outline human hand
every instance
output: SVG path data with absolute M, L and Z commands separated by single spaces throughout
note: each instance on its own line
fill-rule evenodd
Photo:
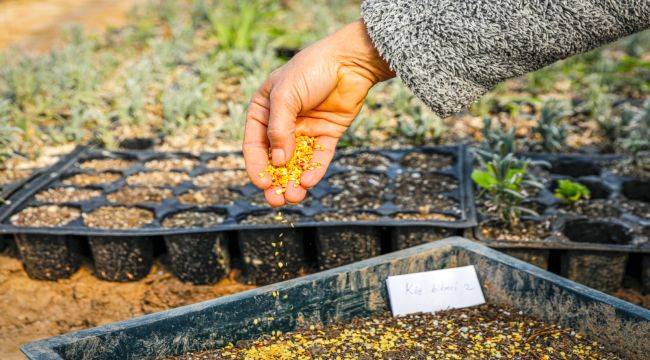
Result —
M 317 184 L 323 177 L 334 155 L 337 142 L 359 112 L 370 88 L 377 83 L 395 76 L 385 61 L 381 58 L 372 44 L 362 21 L 358 20 L 301 51 L 286 64 L 273 72 L 251 99 L 246 120 L 243 150 L 247 172 L 254 185 L 264 190 L 266 199 L 270 205 L 275 207 L 302 201 L 306 195 L 307 190 Z M 272 186 L 270 176 L 261 176 L 269 163 L 269 149 L 271 149 L 271 161 L 274 166 L 283 166 L 291 157 L 294 150 L 296 134 L 315 137 L 318 145 L 312 160 L 322 166 L 303 173 L 299 184 L 289 183 L 284 194 Z

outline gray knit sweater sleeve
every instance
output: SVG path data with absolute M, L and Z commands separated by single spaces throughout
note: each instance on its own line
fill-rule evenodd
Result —
M 461 110 L 499 82 L 540 68 L 560 59 L 592 49 L 603 44 L 650 27 L 650 0 L 365 0 L 362 5 L 362 15 L 370 36 L 380 54 L 409 88 L 441 116 L 446 116 Z

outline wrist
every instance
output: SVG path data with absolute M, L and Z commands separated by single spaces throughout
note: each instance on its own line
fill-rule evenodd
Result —
M 345 66 L 353 66 L 366 73 L 365 75 L 371 79 L 374 84 L 395 77 L 395 73 L 390 68 L 389 64 L 379 54 L 369 36 L 365 25 L 362 20 L 358 20 L 347 25 L 332 35 L 334 41 L 334 45 L 338 48 L 337 52 L 339 62 Z

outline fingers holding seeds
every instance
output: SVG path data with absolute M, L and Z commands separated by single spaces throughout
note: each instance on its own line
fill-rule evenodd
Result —
M 301 186 L 306 189 L 308 189 L 316 185 L 324 176 L 334 156 L 336 147 L 338 140 L 337 138 L 329 136 L 320 136 L 316 139 L 317 147 L 314 151 L 312 162 L 318 165 L 314 168 L 303 173 L 301 177 Z
M 302 201 L 306 197 L 307 191 L 304 187 L 295 184 L 294 181 L 290 181 L 287 186 L 284 196 L 287 203 L 296 204 Z
M 245 128 L 243 146 L 242 148 L 247 172 L 252 183 L 260 189 L 268 189 L 271 185 L 271 177 L 266 173 L 266 169 L 269 164 L 268 155 L 269 142 L 266 133 L 266 126 L 263 117 L 268 117 L 268 111 L 259 104 L 251 101 L 247 117 Z
M 271 207 L 279 207 L 285 205 L 285 198 L 281 187 L 271 187 L 264 190 L 265 197 L 267 201 Z

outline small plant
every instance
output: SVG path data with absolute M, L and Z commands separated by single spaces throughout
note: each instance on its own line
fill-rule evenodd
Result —
M 554 196 L 561 201 L 566 204 L 573 204 L 582 199 L 590 199 L 590 192 L 587 187 L 580 183 L 569 180 L 564 179 L 558 181 L 558 185 L 554 192 Z
M 485 154 L 478 158 L 483 170 L 474 170 L 471 175 L 472 180 L 481 188 L 481 195 L 487 195 L 488 199 L 487 203 L 489 212 L 493 212 L 497 214 L 498 218 L 510 227 L 518 225 L 521 213 L 527 213 L 533 215 L 537 215 L 534 211 L 521 205 L 522 201 L 526 199 L 528 195 L 524 186 L 531 186 L 537 188 L 543 187 L 543 185 L 528 178 L 527 170 L 529 165 L 527 161 L 516 159 L 513 154 L 508 154 L 504 156 L 497 155 L 493 155 L 489 161 L 482 159 L 487 155 Z
M 211 104 L 206 100 L 204 94 L 207 88 L 207 84 L 200 82 L 199 77 L 191 73 L 180 73 L 176 83 L 166 89 L 162 97 L 162 103 L 164 123 L 164 128 L 167 133 L 171 133 L 178 129 L 185 129 L 196 124 L 208 114 L 212 108 Z
M 2 168 L 4 161 L 14 153 L 12 147 L 17 139 L 18 134 L 21 133 L 19 129 L 8 125 L 9 123 L 10 110 L 10 106 L 9 101 L 5 100 L 4 101 L 0 100 L 0 168 Z
M 648 160 L 650 151 L 650 99 L 644 103 L 644 109 L 635 113 L 628 112 L 629 122 L 625 132 L 626 136 L 620 139 L 621 147 L 627 152 L 632 155 L 633 164 L 638 168 L 648 171 L 650 170 L 650 160 Z
M 228 102 L 227 104 L 229 120 L 224 124 L 222 129 L 225 133 L 227 138 L 231 140 L 243 140 L 245 122 L 246 118 L 246 108 L 240 104 L 237 104 L 233 102 Z
M 504 157 L 509 154 L 513 154 L 517 152 L 518 146 L 515 134 L 515 129 L 511 128 L 506 131 L 500 126 L 496 128 L 493 128 L 492 123 L 492 119 L 489 117 L 485 117 L 483 121 L 482 139 L 480 147 L 483 151 L 478 154 L 482 155 L 486 153 L 491 154 L 497 154 L 502 157 Z
M 560 123 L 563 118 L 567 115 L 564 104 L 555 101 L 551 101 L 546 103 L 542 106 L 538 123 L 534 130 L 534 133 L 538 134 L 541 141 L 539 145 L 542 150 L 550 152 L 561 152 L 566 142 L 567 133 L 566 125 Z

